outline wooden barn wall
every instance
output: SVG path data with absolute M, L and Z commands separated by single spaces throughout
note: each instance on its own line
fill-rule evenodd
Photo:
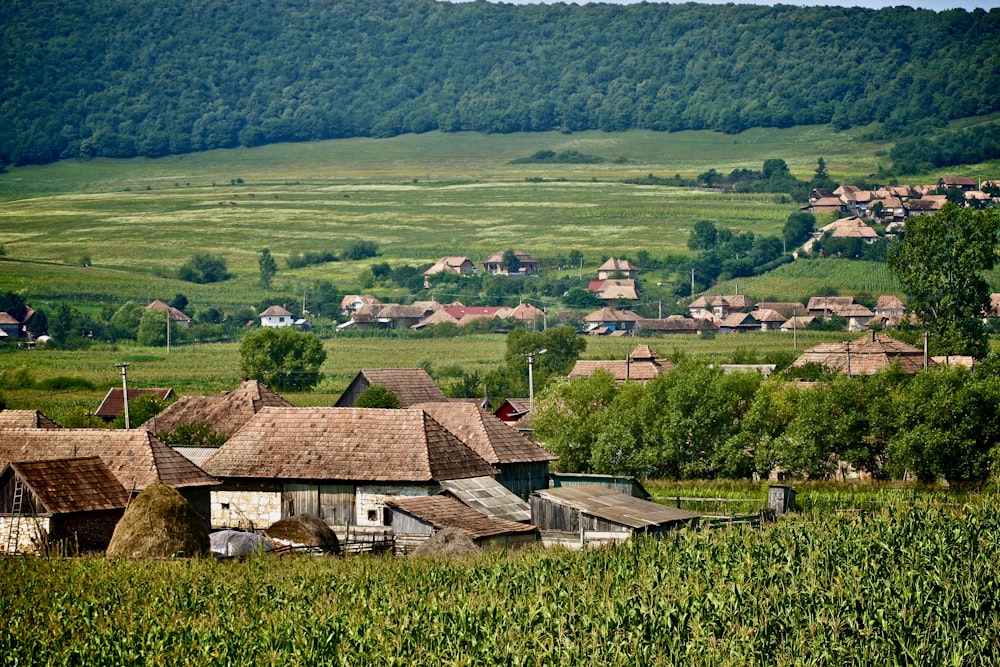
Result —
M 80 553 L 106 550 L 118 522 L 124 514 L 124 509 L 99 511 L 85 512 L 53 516 L 50 522 L 49 541 L 54 542 L 63 541 L 66 548 L 63 553 L 72 554 L 78 549 Z
M 392 514 L 392 526 L 393 532 L 397 537 L 404 535 L 410 536 L 413 535 L 430 536 L 435 532 L 433 526 L 410 515 L 402 511 L 394 510 Z
M 637 532 L 632 528 L 619 523 L 610 521 L 593 516 L 584 514 L 581 520 L 584 525 L 584 530 L 589 531 L 605 533 L 621 533 L 627 535 Z
M 335 407 L 352 407 L 355 403 L 360 395 L 368 388 L 368 381 L 362 376 L 350 385 L 335 403 Z
M 211 487 L 192 487 L 177 489 L 180 494 L 191 504 L 194 509 L 203 519 L 207 528 L 211 528 L 212 509 L 211 496 Z
M 527 499 L 534 490 L 549 488 L 549 462 L 537 462 L 535 463 L 523 463 L 499 464 L 495 466 L 500 470 L 500 474 L 496 477 L 497 481 L 513 493 L 523 499 Z
M 356 494 L 354 485 L 320 485 L 319 489 L 320 501 L 320 516 L 329 524 L 338 526 L 347 524 L 353 520 L 356 503 Z
M 532 523 L 540 530 L 551 531 L 578 532 L 580 528 L 580 520 L 579 511 L 573 508 L 558 504 L 533 495 L 529 500 L 532 516 Z

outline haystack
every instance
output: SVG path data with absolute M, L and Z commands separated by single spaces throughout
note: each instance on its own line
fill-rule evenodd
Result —
M 200 557 L 210 555 L 210 544 L 205 521 L 179 492 L 163 483 L 158 482 L 149 486 L 135 498 L 116 527 L 107 550 L 107 555 L 137 558 Z
M 339 544 L 337 536 L 321 517 L 311 514 L 301 514 L 283 519 L 271 525 L 264 533 L 271 538 L 304 545 L 310 547 L 319 547 L 326 551 L 335 553 L 339 551 Z
M 412 556 L 431 557 L 457 557 L 478 555 L 482 553 L 482 549 L 478 546 L 468 534 L 455 527 L 447 527 L 439 531 L 413 551 Z

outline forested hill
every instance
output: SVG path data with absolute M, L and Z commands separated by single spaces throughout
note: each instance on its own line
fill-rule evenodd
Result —
M 833 122 L 839 128 L 881 120 L 892 135 L 952 119 L 1000 110 L 1000 11 L 814 8 L 682 4 L 588 5 L 506 5 L 481 2 L 455 4 L 418 0 L 2 0 L 0 10 L 0 162 L 39 163 L 67 157 L 161 155 L 240 145 L 357 136 L 388 136 L 410 132 L 471 130 L 489 132 L 647 128 L 656 130 L 711 129 L 734 133 L 751 127 Z

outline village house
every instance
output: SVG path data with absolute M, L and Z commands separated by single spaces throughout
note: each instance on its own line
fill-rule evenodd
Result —
M 422 323 L 433 314 L 441 309 L 441 305 L 433 301 L 424 301 L 411 304 L 383 303 L 363 305 L 351 314 L 350 319 L 336 327 L 337 331 L 356 330 L 364 330 L 373 328 L 388 329 L 396 329 L 409 328 Z
M 638 286 L 634 279 L 609 279 L 592 280 L 587 287 L 588 291 L 592 292 L 608 306 L 612 306 L 618 301 L 637 301 L 639 298 Z
M 674 364 L 668 360 L 660 360 L 650 346 L 643 344 L 638 346 L 623 360 L 577 360 L 568 375 L 568 379 L 588 378 L 598 371 L 609 373 L 617 382 L 633 381 L 646 382 L 663 373 L 667 372 L 673 368 Z
M 874 310 L 874 315 L 903 315 L 905 312 L 905 306 L 901 299 L 894 295 L 881 295 L 877 301 Z
M 525 497 L 536 489 L 548 487 L 549 463 L 558 458 L 515 430 L 475 403 L 450 401 L 418 403 L 414 408 L 423 410 L 484 460 L 498 470 L 496 481 L 518 496 Z
M 342 299 L 340 308 L 343 315 L 349 315 L 366 305 L 379 304 L 382 302 L 372 295 L 347 295 Z
M 748 314 L 759 323 L 761 331 L 767 331 L 779 329 L 787 320 L 788 318 L 777 310 L 769 308 L 757 308 Z
M 637 278 L 639 269 L 626 260 L 622 260 L 614 258 L 608 258 L 597 270 L 597 276 L 598 280 L 604 280 L 620 278 L 623 279 L 633 279 Z
M 806 310 L 808 314 L 824 319 L 828 318 L 838 310 L 855 304 L 854 297 L 828 296 L 821 296 L 819 297 L 810 297 L 807 303 Z
M 218 482 L 152 434 L 142 429 L 67 429 L 3 428 L 0 432 L 0 468 L 12 462 L 29 461 L 47 461 L 66 458 L 99 457 L 120 483 L 133 497 L 155 482 L 161 482 L 176 489 L 204 518 L 209 516 L 209 492 Z
M 111 387 L 94 414 L 104 422 L 111 422 L 124 412 L 124 393 L 122 387 Z M 128 387 L 128 400 L 130 404 L 137 400 L 140 396 L 151 395 L 162 401 L 170 400 L 173 396 L 173 390 L 169 388 L 148 388 Z
M 506 251 L 498 251 L 489 256 L 484 262 L 484 268 L 486 272 L 492 275 L 533 275 L 538 273 L 538 262 L 527 253 L 515 250 L 513 252 L 518 261 L 518 268 L 516 273 L 510 274 L 503 264 L 504 255 Z
M 228 438 L 238 431 L 263 407 L 292 407 L 287 400 L 258 380 L 244 380 L 235 390 L 212 396 L 181 396 L 169 406 L 139 427 L 155 434 L 172 434 L 181 426 L 203 426 L 214 435 L 221 438 Z
M 419 403 L 446 401 L 448 400 L 440 388 L 423 368 L 407 368 L 401 369 L 382 368 L 378 369 L 363 369 L 358 373 L 335 403 L 335 407 L 351 407 L 364 392 L 372 385 L 379 385 L 390 391 L 398 397 L 401 408 L 407 408 Z
M 624 335 L 634 330 L 636 322 L 640 319 L 637 314 L 629 310 L 615 310 L 608 307 L 604 307 L 585 316 L 586 332 L 590 335 Z
M 273 305 L 260 313 L 260 325 L 263 327 L 272 327 L 276 328 L 289 327 L 295 327 L 306 330 L 311 328 L 310 322 L 304 318 L 297 318 L 289 311 L 281 306 Z
M 936 367 L 938 364 L 925 355 L 924 351 L 885 334 L 880 334 L 872 331 L 857 340 L 840 343 L 823 343 L 807 350 L 791 365 L 794 369 L 810 364 L 818 364 L 838 373 L 854 376 L 872 375 L 896 363 L 902 372 L 912 374 L 928 367 Z
M 212 496 L 212 525 L 218 527 L 237 526 L 249 521 L 255 528 L 264 528 L 281 519 L 300 514 L 317 514 L 330 525 L 374 528 L 391 526 L 391 514 L 386 503 L 393 497 L 430 495 L 440 491 L 439 481 L 497 475 L 497 470 L 421 409 L 327 408 L 265 408 L 205 462 L 204 469 L 224 482 Z
M 975 190 L 979 187 L 976 179 L 971 177 L 955 176 L 942 176 L 938 181 L 938 188 L 945 189 L 956 188 L 964 192 Z
M 762 330 L 762 324 L 751 313 L 735 312 L 718 322 L 718 332 L 721 334 L 742 333 Z
M 723 320 L 735 313 L 748 312 L 752 306 L 752 301 L 745 295 L 730 295 L 701 296 L 691 303 L 688 308 L 692 318 L 701 319 Z
M 0 544 L 7 555 L 21 553 L 54 553 L 70 555 L 105 550 L 129 500 L 129 493 L 99 456 L 47 460 L 9 462 L 0 474 Z
M 805 329 L 811 324 L 816 321 L 816 317 L 811 315 L 804 315 L 802 316 L 794 316 L 790 318 L 778 328 L 783 332 L 793 332 Z
M 0 338 L 16 338 L 21 337 L 23 328 L 21 322 L 6 312 L 0 312 Z
M 176 323 L 180 326 L 185 328 L 190 326 L 192 321 L 190 317 L 175 307 L 171 306 L 160 300 L 154 300 L 147 306 L 147 310 L 154 310 L 165 311 L 165 316 L 172 322 Z
M 803 316 L 807 314 L 807 309 L 802 303 L 796 302 L 766 302 L 762 301 L 755 305 L 754 310 L 760 311 L 765 310 L 775 310 L 787 319 L 796 316 Z
M 443 257 L 423 273 L 424 277 L 428 277 L 442 273 L 458 275 L 473 273 L 475 272 L 475 266 L 469 258 L 460 256 L 455 256 L 451 257 Z

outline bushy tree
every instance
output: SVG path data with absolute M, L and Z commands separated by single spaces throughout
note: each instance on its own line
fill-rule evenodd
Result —
M 227 280 L 230 276 L 228 272 L 225 260 L 221 257 L 206 253 L 198 253 L 178 269 L 178 279 L 186 281 L 201 284 L 213 283 Z
M 395 409 L 400 407 L 400 401 L 398 395 L 382 385 L 374 384 L 368 387 L 359 395 L 354 404 L 354 407 L 363 408 L 384 408 Z
M 144 309 L 138 328 L 136 339 L 140 345 L 156 347 L 167 346 L 167 326 L 174 327 L 174 323 L 169 318 L 168 311 L 152 309 Z M 175 333 L 172 327 L 171 336 Z
M 279 391 L 306 391 L 316 386 L 321 378 L 320 369 L 327 356 L 320 339 L 313 334 L 302 332 L 290 327 L 278 328 L 267 327 L 257 330 L 245 336 L 240 345 L 240 372 L 245 377 L 259 380 Z

